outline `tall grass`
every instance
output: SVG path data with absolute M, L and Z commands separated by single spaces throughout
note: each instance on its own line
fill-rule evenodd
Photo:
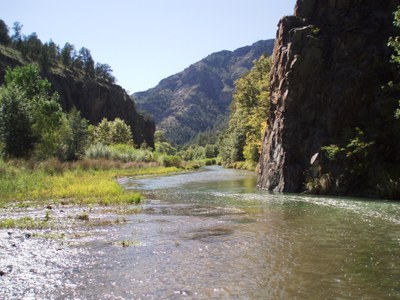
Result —
M 87 149 L 85 156 L 90 159 L 97 159 L 118 160 L 124 162 L 151 162 L 156 161 L 155 154 L 151 150 L 145 149 L 137 149 L 129 145 L 125 144 L 121 144 L 113 145 L 109 146 L 101 144 L 95 144 Z
M 56 160 L 51 160 L 32 165 L 32 162 L 13 161 L 6 163 L 0 160 L 0 206 L 3 207 L 12 204 L 36 205 L 50 202 L 74 204 L 84 205 L 91 204 L 109 205 L 114 204 L 132 204 L 139 203 L 142 198 L 140 194 L 127 191 L 115 181 L 115 177 L 126 176 L 131 176 L 153 174 L 163 174 L 180 171 L 178 167 L 161 167 L 152 163 L 139 165 L 135 164 L 104 160 L 84 160 L 73 163 L 62 163 Z

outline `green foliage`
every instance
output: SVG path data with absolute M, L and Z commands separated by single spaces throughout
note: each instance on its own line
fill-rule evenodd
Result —
M 0 20 L 0 45 L 10 46 L 21 52 L 22 56 L 29 61 L 38 63 L 44 73 L 48 71 L 53 67 L 58 67 L 60 64 L 71 71 L 73 71 L 77 74 L 83 74 L 88 77 L 93 79 L 97 79 L 105 82 L 114 83 L 116 80 L 112 74 L 112 70 L 110 66 L 106 64 L 96 63 L 93 58 L 89 49 L 83 47 L 77 52 L 74 45 L 67 42 L 61 49 L 51 40 L 45 44 L 41 41 L 36 33 L 32 33 L 27 36 L 22 34 L 23 25 L 16 21 L 13 26 L 14 34 L 10 37 L 8 33 L 8 28 L 4 21 Z
M 156 161 L 156 159 L 153 152 L 147 149 L 136 149 L 132 146 L 127 144 L 122 144 L 106 145 L 99 143 L 91 146 L 86 150 L 85 157 L 91 159 L 106 159 L 117 160 L 125 162 L 152 162 Z
M 364 180 L 368 176 L 371 166 L 372 156 L 376 150 L 373 147 L 376 143 L 368 140 L 368 136 L 358 127 L 353 130 L 352 136 L 342 145 L 333 144 L 321 147 L 322 157 L 322 161 L 317 176 L 308 178 L 306 185 L 306 190 L 311 193 L 318 194 L 325 194 L 332 193 L 333 188 L 346 189 L 350 189 L 355 185 Z M 336 182 L 336 187 L 333 186 Z
M 111 159 L 111 155 L 112 156 L 110 147 L 101 143 L 97 143 L 97 144 L 92 145 L 86 149 L 85 153 L 85 157 L 91 159 Z
M 170 144 L 171 143 L 165 142 L 156 142 L 155 145 L 155 151 L 158 153 L 166 154 L 170 155 L 174 155 L 177 153 L 177 149 Z
M 347 145 L 343 147 L 334 144 L 327 146 L 321 147 L 321 149 L 328 159 L 331 161 L 347 159 L 349 164 L 358 163 L 364 163 L 369 154 L 369 149 L 376 143 L 372 142 L 368 142 L 365 134 L 359 127 L 355 128 L 355 133 L 354 137 L 349 140 Z
M 80 113 L 74 106 L 64 120 L 64 126 L 65 130 L 63 131 L 62 136 L 63 148 L 60 157 L 61 159 L 69 161 L 76 160 L 83 157 L 88 144 L 89 131 L 88 130 L 88 123 L 86 119 L 82 118 Z
M 96 63 L 95 70 L 95 75 L 97 79 L 98 79 L 112 83 L 115 83 L 116 81 L 115 77 L 112 74 L 113 70 L 112 69 L 108 64 Z
M 180 167 L 181 163 L 181 158 L 182 157 L 178 156 L 163 155 L 159 158 L 159 162 L 165 167 Z
M 133 137 L 131 129 L 124 121 L 119 118 L 117 118 L 112 122 L 111 129 L 111 140 L 112 144 L 124 144 L 124 143 L 133 145 L 133 142 L 132 137 Z
M 43 158 L 55 155 L 59 146 L 63 115 L 59 101 L 58 95 L 50 92 L 50 83 L 45 79 L 41 78 L 38 67 L 34 65 L 29 65 L 22 67 L 17 67 L 12 70 L 7 70 L 5 77 L 5 84 L 0 90 L 0 134 L 1 140 L 4 146 L 6 156 L 15 157 L 28 157 L 34 150 L 35 154 L 38 158 Z
M 0 90 L 0 140 L 2 144 L 2 151 L 4 156 L 9 157 L 21 157 L 28 158 L 32 153 L 36 142 L 36 138 L 33 132 L 33 120 L 28 108 L 27 102 L 24 93 L 17 88 L 10 88 L 2 87 Z
M 90 50 L 84 47 L 82 47 L 79 51 L 79 59 L 81 60 L 82 64 L 82 68 L 87 76 L 91 78 L 94 78 L 95 76 L 95 64 L 93 58 L 92 58 Z
M 75 52 L 75 50 L 74 46 L 67 42 L 62 49 L 60 53 L 61 60 L 62 64 L 66 67 L 71 67 L 74 60 Z
M 41 229 L 49 227 L 46 220 L 43 221 L 38 219 L 35 219 L 31 217 L 25 216 L 26 217 L 16 218 L 18 219 L 7 218 L 0 220 L 0 229 L 10 229 L 15 228 L 27 230 L 25 229 Z
M 11 43 L 11 39 L 9 35 L 9 31 L 8 27 L 3 20 L 0 20 L 0 44 L 3 45 L 7 46 Z
M 340 152 L 345 151 L 345 148 L 340 148 L 338 145 L 332 144 L 328 146 L 325 146 L 321 147 L 321 150 L 326 153 L 326 157 L 327 156 L 329 160 L 333 161 L 333 160 L 337 159 L 337 156 Z
M 388 45 L 393 48 L 395 52 L 392 56 L 392 62 L 398 65 L 400 65 L 400 39 L 399 35 L 394 37 L 390 37 L 389 40 Z M 398 8 L 394 13 L 394 25 L 398 28 L 400 28 L 400 7 L 398 7 Z M 399 104 L 399 108 L 395 110 L 395 118 L 400 119 L 400 106 Z M 399 83 L 397 83 L 395 87 L 399 89 Z M 400 104 L 400 100 L 399 103 Z
M 205 158 L 213 158 L 217 157 L 219 153 L 218 148 L 216 145 L 207 144 L 204 149 L 204 154 Z
M 105 145 L 120 144 L 129 144 L 133 145 L 132 132 L 129 126 L 121 119 L 117 118 L 113 121 L 110 121 L 105 118 L 104 117 L 100 123 L 97 126 L 94 131 L 95 139 L 96 143 L 101 143 Z
M 220 146 L 222 161 L 224 165 L 233 165 L 234 162 L 244 160 L 250 164 L 255 165 L 258 161 L 261 150 L 262 137 L 265 131 L 267 118 L 269 107 L 269 75 L 271 67 L 271 58 L 263 56 L 258 60 L 254 62 L 254 65 L 250 72 L 236 82 L 236 86 L 229 125 Z

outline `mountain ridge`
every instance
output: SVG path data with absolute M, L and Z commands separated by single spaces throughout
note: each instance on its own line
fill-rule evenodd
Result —
M 167 138 L 175 144 L 183 144 L 191 140 L 199 133 L 214 129 L 216 125 L 226 122 L 229 114 L 234 86 L 234 82 L 251 69 L 254 60 L 264 54 L 271 55 L 273 49 L 274 39 L 259 41 L 251 45 L 242 47 L 232 51 L 224 50 L 210 54 L 203 59 L 189 66 L 182 71 L 160 81 L 158 85 L 146 91 L 134 93 L 132 96 L 139 110 L 151 116 L 159 128 L 165 130 Z

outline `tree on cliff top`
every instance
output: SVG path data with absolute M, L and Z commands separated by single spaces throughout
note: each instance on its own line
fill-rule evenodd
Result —
M 0 44 L 7 46 L 11 43 L 11 39 L 9 35 L 9 31 L 8 27 L 3 20 L 0 19 Z

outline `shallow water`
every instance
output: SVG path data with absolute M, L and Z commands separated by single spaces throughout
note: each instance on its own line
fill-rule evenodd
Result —
M 75 244 L 59 251 L 67 263 L 57 265 L 50 277 L 54 279 L 48 285 L 36 290 L 36 295 L 61 299 L 213 299 L 338 299 L 400 299 L 400 204 L 392 202 L 276 194 L 255 189 L 255 176 L 249 172 L 210 167 L 201 172 L 159 177 L 123 178 L 119 182 L 128 189 L 140 190 L 148 199 L 141 214 L 125 216 L 128 223 L 94 229 L 91 237 L 77 240 Z

